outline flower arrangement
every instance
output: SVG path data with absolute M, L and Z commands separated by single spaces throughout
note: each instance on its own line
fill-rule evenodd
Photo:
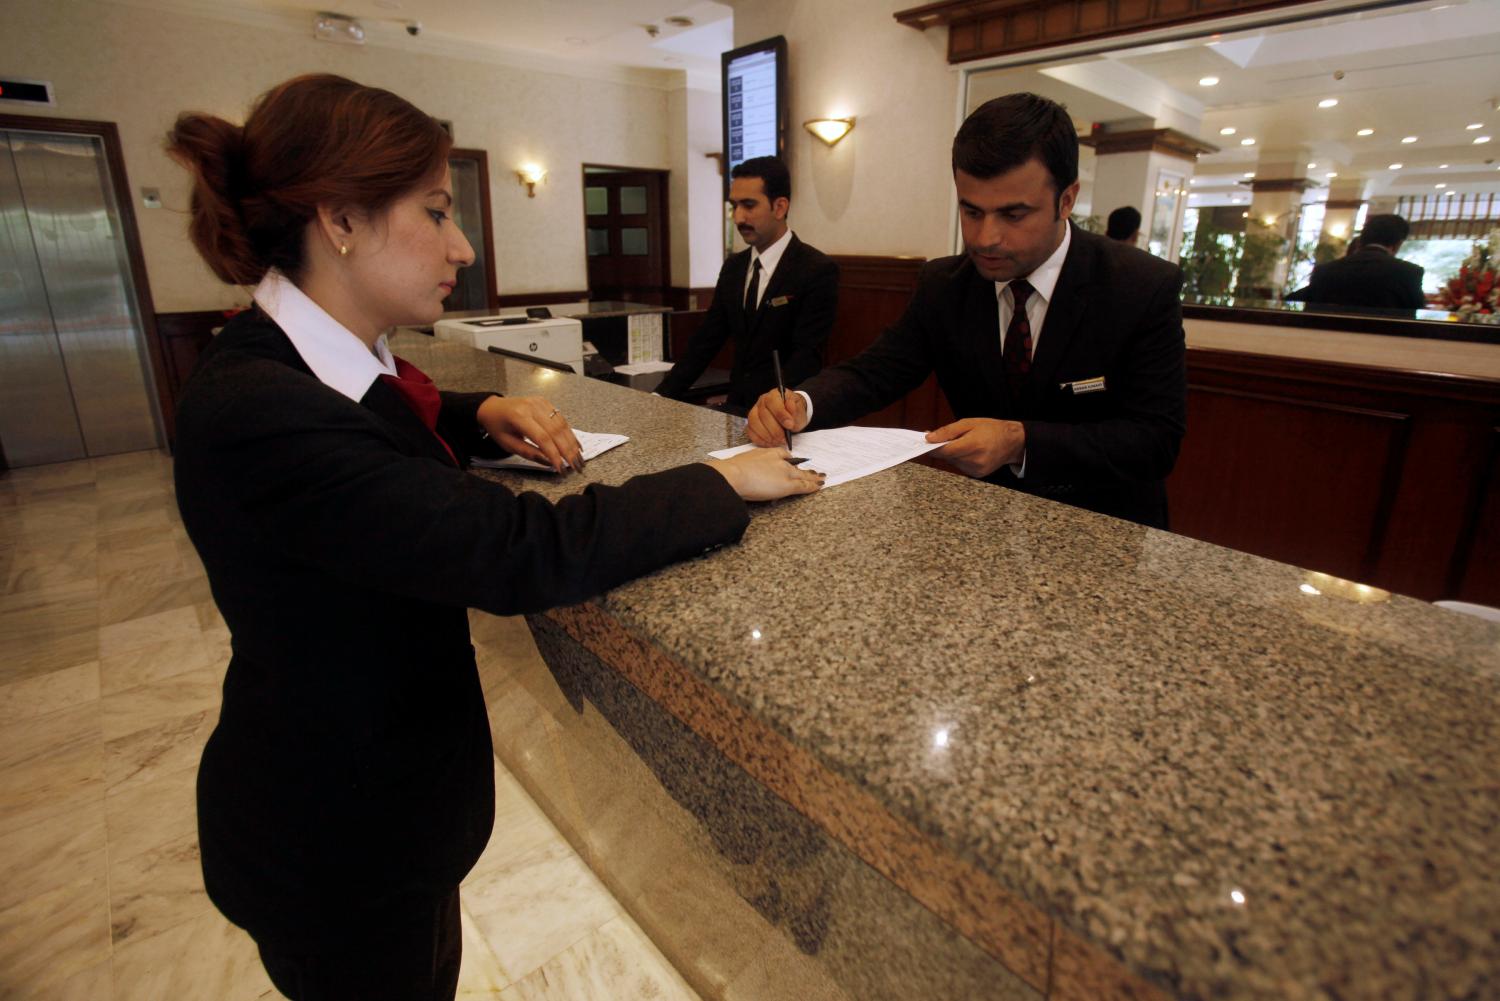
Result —
M 1500 263 L 1500 228 L 1490 232 L 1484 241 L 1474 243 L 1472 250 L 1461 266 L 1458 275 L 1450 278 L 1440 291 L 1438 298 L 1441 307 L 1465 315 L 1492 315 L 1500 312 L 1500 277 L 1496 270 Z

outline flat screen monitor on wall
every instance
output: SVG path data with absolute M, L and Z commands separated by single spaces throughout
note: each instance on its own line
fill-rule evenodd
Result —
M 732 168 L 747 159 L 766 155 L 785 156 L 787 120 L 787 95 L 786 78 L 787 50 L 785 37 L 777 36 L 723 53 L 721 57 L 724 149 L 724 191 L 727 200 Z

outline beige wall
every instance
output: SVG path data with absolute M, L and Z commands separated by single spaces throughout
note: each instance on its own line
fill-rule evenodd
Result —
M 248 301 L 244 291 L 221 285 L 198 259 L 186 239 L 187 176 L 161 152 L 161 140 L 178 112 L 195 108 L 240 121 L 253 97 L 287 77 L 311 71 L 335 72 L 395 91 L 436 116 L 453 121 L 459 145 L 489 151 L 500 292 L 584 289 L 587 285 L 583 237 L 581 164 L 587 162 L 669 169 L 669 92 L 680 87 L 680 74 L 620 72 L 619 79 L 594 79 L 403 51 L 385 46 L 341 46 L 313 40 L 309 25 L 295 30 L 272 20 L 256 25 L 224 22 L 140 7 L 78 0 L 4 0 L 5 30 L 0 35 L 0 63 L 8 75 L 52 81 L 58 104 L 39 113 L 4 104 L 6 112 L 113 121 L 120 129 L 156 309 L 166 311 L 220 308 Z M 530 200 L 512 172 L 517 164 L 533 159 L 550 169 L 549 177 Z M 142 209 L 139 188 L 160 187 L 165 209 Z M 674 243 L 674 254 L 689 250 Z
M 947 31 L 943 27 L 920 32 L 895 22 L 892 13 L 918 5 L 912 0 L 734 0 L 736 46 L 780 34 L 788 38 L 790 117 L 788 151 L 793 177 L 792 226 L 800 237 L 827 253 L 940 256 L 948 252 L 953 201 L 949 151 L 956 124 L 958 75 L 946 62 Z M 855 115 L 856 129 L 831 149 L 801 127 L 807 118 Z

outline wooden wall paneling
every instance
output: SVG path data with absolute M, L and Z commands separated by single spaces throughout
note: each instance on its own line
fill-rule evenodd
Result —
M 1442 597 L 1500 607 L 1500 427 L 1490 427 L 1483 448 L 1483 459 L 1479 465 L 1470 505 L 1465 517 Z
M 840 268 L 839 305 L 834 327 L 829 340 L 825 361 L 830 366 L 857 355 L 902 315 L 915 289 L 918 276 L 926 259 L 864 256 L 860 255 L 831 255 Z M 923 385 L 903 399 L 859 420 L 862 425 L 929 429 L 947 421 L 934 419 L 948 409 L 934 378 L 930 376 Z
M 1173 531 L 1188 536 L 1355 580 L 1369 580 L 1405 443 L 1409 415 L 1209 386 L 1194 386 L 1188 396 L 1188 434 L 1168 488 Z
M 162 367 L 159 379 L 159 391 L 163 401 L 162 409 L 164 429 L 169 448 L 175 444 L 175 412 L 184 384 L 195 366 L 199 356 L 212 340 L 212 331 L 226 322 L 225 312 L 217 310 L 204 311 L 187 311 L 155 314 L 154 322 L 162 357 Z
M 1438 398 L 1410 399 L 1421 418 L 1416 422 L 1402 480 L 1393 491 L 1393 512 L 1377 562 L 1368 580 L 1374 584 L 1432 600 L 1455 596 L 1450 592 L 1453 563 L 1464 556 L 1475 539 L 1468 521 L 1485 488 L 1482 479 L 1491 430 L 1481 423 L 1482 414 L 1471 406 Z

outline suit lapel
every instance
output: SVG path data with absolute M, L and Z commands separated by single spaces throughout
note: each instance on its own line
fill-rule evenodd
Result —
M 800 254 L 800 240 L 793 234 L 788 245 L 763 291 L 760 297 L 760 305 L 748 322 L 747 333 L 753 335 L 767 309 L 771 300 L 783 294 L 784 288 L 792 282 L 798 258 Z
M 724 291 L 730 296 L 730 302 L 726 304 L 729 325 L 732 336 L 738 340 L 744 336 L 746 325 L 744 306 L 745 287 L 751 259 L 751 252 L 748 248 L 731 259 L 727 286 Z
M 453 460 L 434 431 L 428 429 L 404 398 L 381 378 L 376 378 L 361 399 L 360 404 L 398 428 L 405 439 L 420 453 L 452 466 Z
M 1093 249 L 1081 232 L 1075 229 L 1071 236 L 1071 243 L 1045 316 L 1033 358 L 1031 384 L 1035 395 L 1039 398 L 1045 394 L 1045 388 L 1053 381 L 1073 339 L 1081 328 L 1088 300 L 1088 289 L 1093 281 Z
M 980 399 L 1005 401 L 1007 397 L 999 328 L 999 309 L 995 283 L 980 275 L 969 260 L 965 259 L 961 266 L 966 272 L 966 279 L 962 296 L 959 329 L 967 333 L 962 349 L 968 357 L 970 371 L 977 373 L 983 383 Z

